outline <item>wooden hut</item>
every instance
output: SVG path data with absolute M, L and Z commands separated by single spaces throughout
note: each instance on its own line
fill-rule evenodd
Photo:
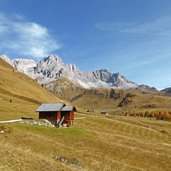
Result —
M 56 126 L 59 127 L 62 125 L 64 125 L 69 126 L 67 127 L 73 126 L 74 114 L 74 113 L 76 110 L 75 106 L 67 106 L 63 103 L 45 103 L 40 106 L 39 107 L 36 111 L 37 112 L 39 112 L 39 119 L 46 119 Z
M 66 106 L 62 108 L 61 111 L 61 117 L 64 117 L 64 123 L 68 125 L 66 126 L 73 126 L 74 114 L 74 113 L 76 110 L 75 106 Z

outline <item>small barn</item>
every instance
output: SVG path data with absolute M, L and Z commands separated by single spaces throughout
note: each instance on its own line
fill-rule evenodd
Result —
M 75 106 L 67 106 L 63 103 L 45 103 L 41 105 L 40 105 L 36 112 L 39 112 L 39 119 L 46 119 L 56 126 L 56 127 L 65 126 L 69 127 L 73 126 L 74 114 L 74 113 L 76 110 Z

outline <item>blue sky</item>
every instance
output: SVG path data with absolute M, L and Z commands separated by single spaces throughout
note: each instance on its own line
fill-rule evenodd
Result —
M 171 86 L 171 9 L 171 0 L 48 0 L 0 0 L 0 54 L 5 54 L 13 58 L 32 58 L 38 61 L 44 56 L 52 54 L 57 54 L 67 63 L 74 63 L 80 70 L 87 71 L 91 71 L 97 69 L 106 68 L 111 72 L 119 72 L 131 80 L 139 84 L 146 84 L 160 89 Z

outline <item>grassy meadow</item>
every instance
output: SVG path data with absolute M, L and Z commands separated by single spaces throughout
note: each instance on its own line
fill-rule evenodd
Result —
M 108 117 L 97 115 L 94 116 L 82 114 L 76 114 L 76 118 L 73 128 L 62 128 L 58 129 L 40 126 L 23 124 L 19 123 L 3 124 L 0 127 L 6 127 L 8 131 L 4 134 L 0 134 L 0 153 L 2 157 L 0 159 L 0 170 L 46 170 L 52 171 L 65 170 L 119 170 L 124 170 L 126 171 L 131 170 L 142 171 L 148 170 L 169 171 L 171 167 L 171 122 L 165 121 L 161 121 L 145 118 L 134 118 L 123 116 Z M 81 165 L 81 169 L 71 165 L 73 161 L 77 164 Z M 62 162 L 56 159 L 61 157 L 68 160 L 66 162 Z

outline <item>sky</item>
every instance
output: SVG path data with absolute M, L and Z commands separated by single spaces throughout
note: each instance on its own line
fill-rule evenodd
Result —
M 128 79 L 139 84 L 144 84 L 161 89 L 171 86 L 171 0 L 47 0 L 0 0 L 0 55 L 4 54 L 12 58 L 32 58 L 38 62 L 42 57 L 54 54 L 60 56 L 65 63 L 74 63 L 80 70 L 87 71 L 91 71 L 104 68 L 112 72 L 119 72 Z

